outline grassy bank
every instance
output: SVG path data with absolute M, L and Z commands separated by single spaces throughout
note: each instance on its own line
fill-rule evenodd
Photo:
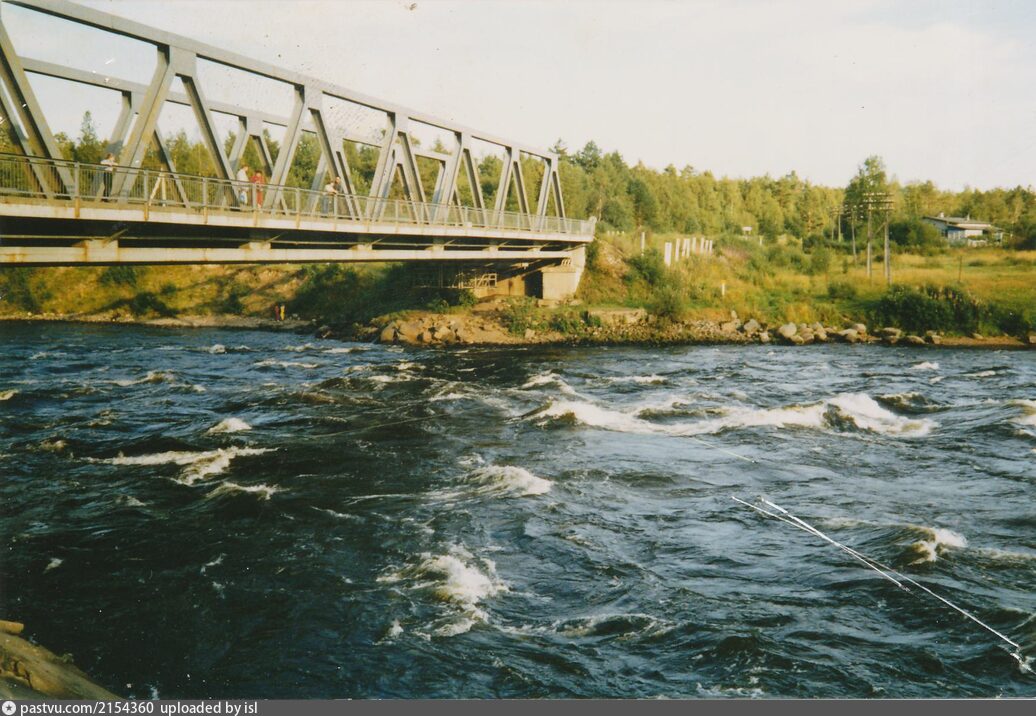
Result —
M 683 238 L 677 235 L 651 235 L 642 254 L 638 234 L 604 234 L 597 239 L 588 254 L 588 264 L 577 297 L 581 305 L 545 308 L 530 300 L 513 300 L 504 314 L 506 324 L 516 335 L 530 328 L 577 334 L 597 326 L 587 308 L 643 308 L 663 322 L 728 320 L 731 312 L 772 325 L 788 322 L 805 323 L 891 325 L 910 331 L 936 330 L 951 334 L 1023 335 L 1036 329 L 1036 251 L 965 249 L 925 255 L 898 252 L 892 256 L 893 290 L 884 286 L 880 255 L 875 257 L 873 276 L 868 278 L 861 251 L 855 262 L 845 246 L 804 248 L 788 236 L 777 242 L 717 237 L 713 256 L 692 256 L 665 267 L 662 257 L 664 242 Z M 0 318 L 47 314 L 143 319 L 187 315 L 271 316 L 276 304 L 286 304 L 290 316 L 341 326 L 365 323 L 376 317 L 412 309 L 465 312 L 474 301 L 468 292 L 419 288 L 414 267 L 373 265 L 54 268 L 0 270 Z

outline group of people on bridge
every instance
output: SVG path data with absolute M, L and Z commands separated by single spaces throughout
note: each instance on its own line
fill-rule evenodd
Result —
M 238 200 L 241 206 L 249 206 L 262 207 L 264 199 L 265 187 L 267 180 L 263 173 L 257 169 L 254 173 L 250 173 L 250 168 L 247 164 L 243 164 L 239 169 L 237 173 L 236 178 L 239 183 L 238 194 Z M 251 191 L 249 190 L 248 183 L 253 185 Z

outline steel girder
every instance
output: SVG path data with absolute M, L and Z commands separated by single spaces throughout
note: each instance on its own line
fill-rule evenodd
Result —
M 370 139 L 330 125 L 324 114 L 324 98 L 341 100 L 384 113 L 387 123 L 369 196 L 387 197 L 397 176 L 407 197 L 417 202 L 460 203 L 456 180 L 462 170 L 471 189 L 474 208 L 485 209 L 477 166 L 470 150 L 474 139 L 503 148 L 506 156 L 494 207 L 504 209 L 513 184 L 520 212 L 544 216 L 552 195 L 558 216 L 564 218 L 557 154 L 439 119 L 416 110 L 382 100 L 193 40 L 63 0 L 2 0 L 64 20 L 117 34 L 154 46 L 158 60 L 151 81 L 145 85 L 17 55 L 0 17 L 0 110 L 19 121 L 18 144 L 26 155 L 60 159 L 57 144 L 25 74 L 29 72 L 118 91 L 123 94 L 123 107 L 110 140 L 110 148 L 119 155 L 119 164 L 139 167 L 154 138 L 167 159 L 157 121 L 165 102 L 191 107 L 221 179 L 232 179 L 250 136 L 256 138 L 265 161 L 271 164 L 270 184 L 285 184 L 307 120 L 312 121 L 321 151 L 321 170 L 343 177 L 348 194 L 356 194 L 342 145 L 345 140 L 370 144 Z M 295 94 L 292 112 L 288 117 L 207 99 L 197 68 L 198 58 L 291 86 Z M 417 122 L 451 133 L 456 143 L 451 154 L 447 155 L 417 147 L 410 127 Z M 522 176 L 521 154 L 544 161 L 544 170 L 536 207 L 531 207 Z M 213 111 L 239 118 L 239 133 L 229 156 L 224 150 L 213 120 Z M 431 158 L 439 164 L 433 197 L 426 197 L 416 158 Z M 264 122 L 285 127 L 285 139 L 274 163 L 261 130 Z M 263 203 L 270 205 L 283 199 L 270 192 Z M 176 78 L 182 81 L 185 92 L 171 91 Z M 113 187 L 113 194 L 120 195 L 126 189 L 121 184 Z M 319 171 L 313 181 L 318 184 L 323 173 Z

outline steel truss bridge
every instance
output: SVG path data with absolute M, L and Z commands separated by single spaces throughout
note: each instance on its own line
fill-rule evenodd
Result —
M 594 222 L 565 218 L 557 154 L 509 141 L 141 24 L 61 0 L 4 0 L 0 5 L 0 108 L 12 146 L 0 153 L 0 266 L 401 261 L 448 262 L 466 270 L 536 273 L 536 292 L 548 298 L 574 293 L 583 268 L 585 245 L 593 239 Z M 132 40 L 155 54 L 154 72 L 146 84 L 18 54 L 4 18 L 11 5 L 66 24 Z M 30 79 L 41 76 L 118 93 L 122 106 L 106 146 L 116 157 L 114 166 L 79 163 L 64 159 Z M 189 107 L 215 168 L 215 176 L 193 176 L 177 171 L 159 122 L 165 106 Z M 254 96 L 248 104 L 209 100 L 203 67 L 233 72 L 242 81 L 274 83 L 291 91 L 290 114 L 279 114 Z M 290 173 L 305 133 L 316 140 L 321 155 L 309 188 L 289 185 Z M 357 192 L 346 143 L 377 147 L 378 157 L 368 193 Z M 477 144 L 499 152 L 501 172 L 492 206 L 484 198 L 474 148 Z M 270 179 L 264 186 L 235 180 L 249 142 L 256 147 Z M 375 137 L 351 128 L 331 106 L 381 119 Z M 522 160 L 540 162 L 543 169 L 534 203 L 528 194 Z M 235 121 L 234 142 L 227 152 L 215 118 Z M 447 140 L 429 148 L 420 144 L 416 129 L 432 129 Z M 273 157 L 264 128 L 283 129 L 279 151 Z M 325 177 L 341 176 L 342 189 L 332 196 L 323 190 Z M 434 188 L 428 191 L 418 162 L 435 168 Z M 145 157 L 157 150 L 162 168 L 145 168 Z M 463 204 L 460 183 L 467 183 Z

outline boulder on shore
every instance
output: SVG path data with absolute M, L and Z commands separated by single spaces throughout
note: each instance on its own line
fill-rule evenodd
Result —
M 1027 341 L 1028 345 L 1032 346 L 1036 346 L 1036 333 L 1030 333 L 1027 338 Z
M 858 343 L 861 339 L 859 332 L 853 328 L 849 328 L 836 333 L 846 342 L 852 344 Z
M 859 323 L 854 323 L 850 328 L 855 331 L 858 335 L 862 336 L 867 334 L 867 328 L 865 324 Z
M 753 335 L 761 330 L 761 326 L 759 322 L 755 319 L 751 319 L 742 325 L 742 329 L 745 333 L 749 335 Z
M 911 334 L 906 336 L 904 340 L 906 344 L 916 346 L 924 346 L 926 343 L 923 337 Z
M 761 344 L 769 344 L 771 341 L 771 337 L 768 331 L 762 331 L 757 335 L 758 339 Z
M 788 323 L 778 327 L 778 333 L 786 340 L 790 341 L 792 337 L 796 335 L 798 331 L 797 326 L 793 323 Z

